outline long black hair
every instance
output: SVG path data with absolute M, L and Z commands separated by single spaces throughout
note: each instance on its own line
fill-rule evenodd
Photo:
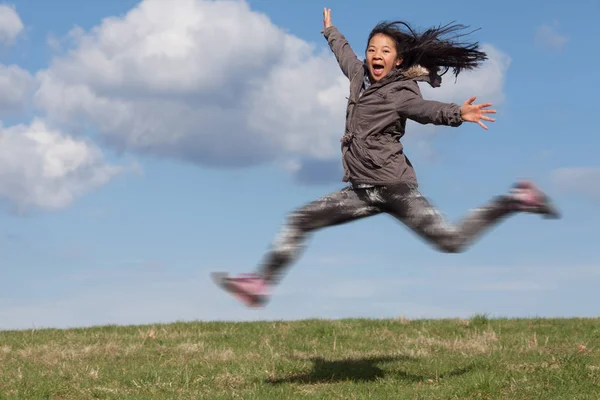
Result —
M 401 21 L 385 21 L 376 25 L 369 35 L 367 45 L 376 34 L 384 34 L 395 41 L 398 57 L 404 58 L 399 69 L 407 69 L 414 65 L 418 64 L 432 71 L 436 72 L 443 68 L 445 74 L 451 67 L 456 78 L 462 70 L 471 70 L 487 59 L 486 53 L 480 51 L 478 42 L 468 43 L 460 42 L 460 38 L 469 34 L 459 32 L 467 27 L 460 24 L 451 24 L 430 28 L 421 33 L 414 30 L 408 23 Z

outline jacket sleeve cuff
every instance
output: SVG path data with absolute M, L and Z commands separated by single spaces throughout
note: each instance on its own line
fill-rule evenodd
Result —
M 329 39 L 329 37 L 333 32 L 337 30 L 337 29 L 334 25 L 331 26 L 327 28 L 322 31 L 323 34 L 326 39 Z
M 462 125 L 463 121 L 461 115 L 460 106 L 457 104 L 453 104 L 452 111 L 449 113 L 448 118 L 448 125 L 452 127 L 457 127 L 461 125 Z

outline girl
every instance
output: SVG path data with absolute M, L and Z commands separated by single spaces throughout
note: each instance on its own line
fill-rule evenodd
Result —
M 417 81 L 427 82 L 435 88 L 441 84 L 440 70 L 452 68 L 456 77 L 462 69 L 473 69 L 488 57 L 478 49 L 478 44 L 456 44 L 442 36 L 462 29 L 461 25 L 451 25 L 427 30 L 420 35 L 404 22 L 380 23 L 370 32 L 364 62 L 359 60 L 344 37 L 331 23 L 331 9 L 324 9 L 323 18 L 324 28 L 323 33 L 344 74 L 350 81 L 346 123 L 341 148 L 344 171 L 343 182 L 350 182 L 344 189 L 325 196 L 292 212 L 258 270 L 254 273 L 231 277 L 224 273 L 212 273 L 213 278 L 217 284 L 247 305 L 253 307 L 264 305 L 288 266 L 297 259 L 309 236 L 319 229 L 342 224 L 385 212 L 402 222 L 418 235 L 441 251 L 452 253 L 461 252 L 480 235 L 504 218 L 518 212 L 528 212 L 558 218 L 558 214 L 547 197 L 530 182 L 517 182 L 509 193 L 495 197 L 487 204 L 471 211 L 460 225 L 451 225 L 418 190 L 418 184 L 413 167 L 404 153 L 400 138 L 404 135 L 407 118 L 420 123 L 458 127 L 464 122 L 478 123 L 484 130 L 488 128 L 482 121 L 495 122 L 487 114 L 496 114 L 489 103 L 474 105 L 475 96 L 460 105 L 423 100 Z

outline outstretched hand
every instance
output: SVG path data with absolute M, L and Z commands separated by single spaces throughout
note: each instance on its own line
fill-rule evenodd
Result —
M 461 117 L 463 121 L 478 123 L 482 128 L 488 130 L 487 126 L 480 120 L 495 122 L 495 119 L 488 117 L 483 114 L 495 114 L 497 110 L 483 109 L 492 106 L 492 103 L 487 103 L 475 105 L 471 104 L 476 100 L 476 96 L 474 96 L 464 102 L 460 109 L 461 113 Z
M 331 17 L 331 9 L 324 8 L 323 13 L 323 24 L 324 28 L 322 32 L 320 33 L 323 33 L 325 29 L 326 29 L 332 26 Z

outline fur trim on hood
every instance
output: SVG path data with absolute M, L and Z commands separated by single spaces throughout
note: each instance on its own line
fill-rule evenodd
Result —
M 399 72 L 403 78 L 409 80 L 424 81 L 428 83 L 433 87 L 437 87 L 441 86 L 442 78 L 441 76 L 437 74 L 437 71 L 432 71 L 418 64 L 412 66 L 407 69 L 399 70 Z

